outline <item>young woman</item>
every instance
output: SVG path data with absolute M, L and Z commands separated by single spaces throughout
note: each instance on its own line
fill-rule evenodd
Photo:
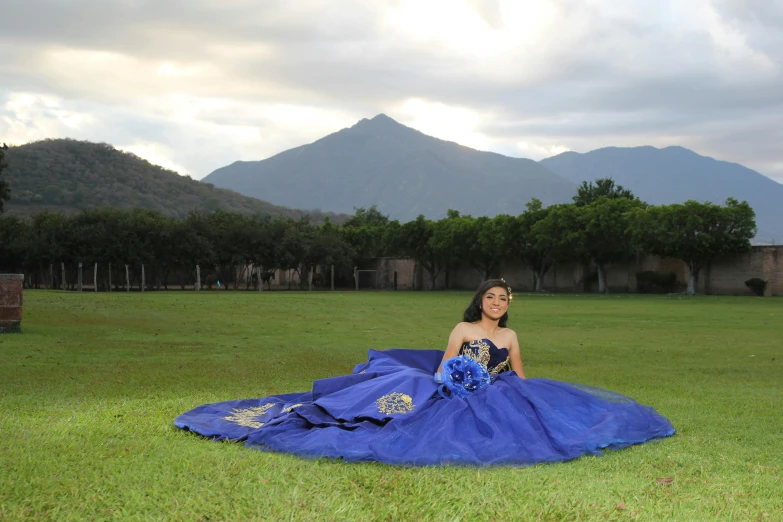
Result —
M 445 351 L 400 349 L 370 351 L 368 362 L 357 365 L 351 375 L 314 381 L 311 392 L 203 405 L 179 416 L 174 425 L 210 438 L 244 441 L 250 447 L 305 456 L 340 458 L 351 461 L 374 461 L 402 465 L 522 465 L 569 460 L 587 454 L 600 455 L 605 448 L 617 449 L 675 433 L 667 418 L 625 396 L 605 390 L 544 379 L 525 379 L 517 335 L 506 326 L 512 291 L 503 280 L 489 280 L 479 287 L 461 321 L 452 331 Z M 481 386 L 458 386 L 476 373 Z
M 506 327 L 508 316 L 507 312 L 512 296 L 510 289 L 503 280 L 488 280 L 479 287 L 464 314 L 463 321 L 454 328 L 449 338 L 448 345 L 443 358 L 443 362 L 459 355 L 467 355 L 477 360 L 489 355 L 491 361 L 479 361 L 492 374 L 496 374 L 509 368 L 521 378 L 525 379 L 523 370 L 518 340 L 515 332 Z

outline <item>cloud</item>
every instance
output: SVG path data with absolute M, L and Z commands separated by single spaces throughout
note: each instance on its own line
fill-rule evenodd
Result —
M 592 0 L 391 0 L 383 3 L 354 0 L 315 0 L 307 2 L 232 0 L 211 3 L 204 0 L 27 0 L 4 12 L 0 24 L 0 138 L 13 143 L 64 136 L 112 143 L 198 178 L 233 161 L 265 158 L 383 112 L 420 131 L 476 148 L 538 159 L 565 150 L 585 151 L 606 146 L 681 145 L 718 158 L 741 163 L 783 182 L 783 153 L 779 148 L 783 113 L 783 6 L 763 0 L 626 1 Z

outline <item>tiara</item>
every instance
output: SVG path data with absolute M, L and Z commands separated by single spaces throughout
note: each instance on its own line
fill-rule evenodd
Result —
M 501 280 L 505 285 L 507 289 L 508 293 L 508 297 L 509 303 L 513 302 L 513 296 L 512 289 L 505 280 L 504 278 L 501 278 Z

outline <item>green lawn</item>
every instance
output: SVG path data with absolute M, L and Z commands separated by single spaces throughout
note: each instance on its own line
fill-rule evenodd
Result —
M 313 379 L 347 373 L 366 357 L 367 348 L 406 347 L 441 348 L 471 296 L 467 293 L 384 292 L 340 293 L 74 293 L 30 291 L 25 294 L 23 333 L 0 335 L 0 520 L 417 520 L 783 520 L 783 300 L 736 297 L 516 295 L 509 324 L 519 333 L 527 375 L 591 384 L 630 395 L 670 418 L 679 432 L 672 438 L 567 463 L 521 468 L 401 468 L 375 464 L 349 464 L 254 451 L 237 444 L 211 442 L 173 428 L 173 417 L 202 403 L 308 390 Z

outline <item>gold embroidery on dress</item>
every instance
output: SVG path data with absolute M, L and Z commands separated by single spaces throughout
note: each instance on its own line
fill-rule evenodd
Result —
M 507 358 L 491 369 L 487 370 L 490 375 L 494 375 L 499 373 L 503 371 L 508 367 L 509 367 L 509 357 L 505 357 Z
M 492 368 L 488 367 L 490 359 L 490 345 L 483 340 L 475 340 L 468 343 L 468 349 L 461 350 L 461 355 L 466 355 L 480 364 L 486 369 L 490 375 L 494 375 L 503 371 L 509 364 L 509 357 L 497 365 Z
M 285 408 L 280 411 L 283 413 L 287 413 L 292 411 L 293 409 L 303 405 L 300 403 L 298 403 Z
M 482 340 L 476 340 L 469 343 L 469 349 L 463 351 L 463 355 L 466 355 L 480 364 L 486 369 L 488 365 L 490 358 L 489 352 L 490 348 L 489 344 Z
M 376 400 L 375 403 L 380 413 L 387 414 L 401 414 L 411 412 L 415 407 L 410 396 L 409 395 L 397 392 L 394 392 L 383 396 Z
M 231 415 L 223 417 L 223 419 L 237 424 L 243 426 L 253 428 L 259 428 L 263 426 L 263 422 L 258 422 L 256 418 L 263 416 L 270 409 L 274 406 L 274 403 L 269 403 L 261 406 L 241 409 L 232 408 Z

